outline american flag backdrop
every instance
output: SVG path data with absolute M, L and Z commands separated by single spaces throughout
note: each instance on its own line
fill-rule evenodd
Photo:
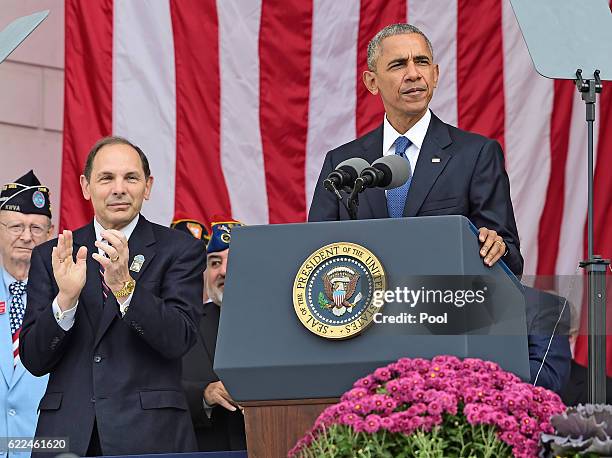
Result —
M 122 134 L 142 147 L 149 157 L 155 179 L 151 200 L 146 202 L 143 213 L 153 221 L 168 225 L 173 218 L 193 218 L 205 221 L 213 214 L 228 214 L 248 224 L 284 223 L 304 221 L 325 152 L 373 129 L 382 122 L 382 104 L 361 84 L 361 74 L 366 67 L 366 43 L 386 24 L 407 21 L 423 29 L 434 45 L 434 60 L 440 65 L 440 82 L 430 107 L 443 121 L 499 140 L 503 147 L 527 275 L 573 275 L 586 250 L 587 184 L 585 107 L 572 82 L 548 80 L 536 74 L 508 0 L 66 0 L 65 113 L 60 228 L 76 228 L 91 218 L 90 204 L 82 199 L 78 181 L 88 149 L 101 135 Z M 612 258 L 612 179 L 612 86 L 604 83 L 603 95 L 598 99 L 595 132 L 596 169 L 595 186 L 595 252 Z M 586 362 L 584 345 L 578 341 L 577 360 Z

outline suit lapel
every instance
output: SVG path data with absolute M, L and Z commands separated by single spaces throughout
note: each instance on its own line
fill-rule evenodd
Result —
M 9 386 L 13 386 L 17 384 L 17 383 L 26 371 L 26 370 L 21 361 L 21 359 L 18 364 L 15 367 L 12 378 Z
M 132 266 L 134 257 L 140 255 L 144 257 L 144 262 L 138 272 L 130 270 L 131 277 L 137 282 L 142 277 L 143 273 L 150 264 L 155 255 L 154 247 L 155 241 L 152 226 L 141 214 L 139 220 L 135 228 L 128 241 L 129 253 L 128 268 Z M 121 318 L 118 302 L 114 296 L 109 296 L 106 303 L 103 308 L 103 312 L 98 327 L 94 343 L 94 347 L 96 347 L 115 318 Z
M 359 206 L 368 205 L 370 209 L 373 218 L 388 218 L 388 213 L 385 192 L 382 188 L 372 188 L 365 191 L 360 195 L 362 201 Z M 362 140 L 363 156 L 370 164 L 376 160 L 382 157 L 383 131 L 383 123 L 378 128 L 367 135 Z
M 447 126 L 434 115 L 432 114 L 430 124 L 421 149 L 419 155 L 408 194 L 403 214 L 404 216 L 409 217 L 416 216 L 420 208 L 436 180 L 446 166 L 451 156 L 450 152 L 443 150 L 452 143 Z M 439 162 L 432 162 L 433 157 L 440 158 Z
M 102 289 L 99 271 L 99 263 L 91 256 L 98 251 L 94 244 L 95 240 L 95 229 L 94 231 L 93 220 L 90 224 L 74 233 L 74 246 L 73 253 L 75 254 L 81 246 L 87 247 L 87 257 L 86 261 L 87 267 L 87 271 L 86 282 L 79 299 L 79 307 L 83 308 L 82 312 L 87 318 L 90 327 L 95 334 L 96 327 L 93 323 L 98 323 L 101 315 L 103 304 Z
M 141 215 L 138 223 L 128 242 L 130 259 L 127 267 L 130 269 L 130 275 L 136 282 L 141 278 L 155 256 L 155 252 L 154 245 L 156 241 L 151 223 L 149 222 Z M 144 260 L 139 269 L 134 262 L 134 258 L 139 255 Z

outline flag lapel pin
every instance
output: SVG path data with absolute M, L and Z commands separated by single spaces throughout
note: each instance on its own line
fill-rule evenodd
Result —
M 132 262 L 129 270 L 131 271 L 138 272 L 140 271 L 145 261 L 145 257 L 140 254 L 135 256 Z

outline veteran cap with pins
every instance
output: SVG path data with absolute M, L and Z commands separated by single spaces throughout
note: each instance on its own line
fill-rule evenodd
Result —
M 245 225 L 241 222 L 230 218 L 215 216 L 210 224 L 211 230 L 210 239 L 207 248 L 207 253 L 219 252 L 229 248 L 231 237 L 231 232 L 234 227 L 243 226 Z
M 0 210 L 12 211 L 27 214 L 39 214 L 47 216 L 51 219 L 51 208 L 48 188 L 42 185 L 32 170 L 18 179 L 14 182 L 5 184 L 0 192 Z
M 200 240 L 207 244 L 210 238 L 209 231 L 205 225 L 199 221 L 194 219 L 176 219 L 171 223 L 170 227 L 183 232 L 187 233 Z

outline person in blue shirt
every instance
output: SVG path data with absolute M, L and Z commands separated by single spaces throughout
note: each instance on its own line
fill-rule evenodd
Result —
M 29 438 L 34 436 L 37 420 L 38 405 L 47 385 L 48 376 L 35 377 L 26 370 L 19 357 L 19 335 L 27 302 L 26 288 L 32 250 L 35 246 L 48 240 L 53 232 L 48 187 L 42 186 L 32 170 L 14 182 L 4 185 L 0 193 L 0 253 L 2 260 L 0 273 L 0 437 L 9 437 Z M 9 456 L 28 456 L 29 452 L 21 453 L 9 450 Z

